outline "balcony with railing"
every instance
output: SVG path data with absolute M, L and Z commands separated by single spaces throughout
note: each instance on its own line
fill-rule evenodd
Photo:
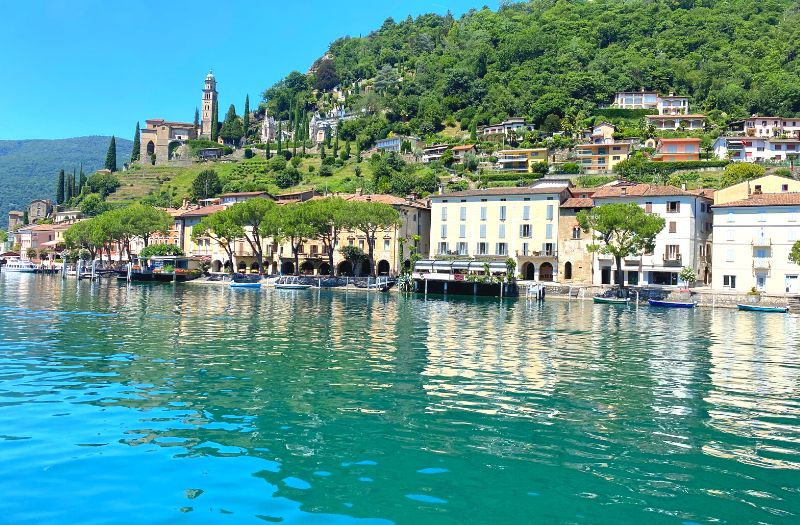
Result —
M 680 253 L 665 253 L 663 256 L 663 262 L 664 266 L 682 266 L 682 257 Z
M 766 257 L 754 257 L 752 266 L 754 270 L 770 270 L 771 266 L 770 258 Z

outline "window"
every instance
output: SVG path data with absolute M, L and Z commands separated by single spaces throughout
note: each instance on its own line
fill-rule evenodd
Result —
M 363 250 L 365 245 L 365 241 L 362 239 L 360 239 L 359 242 L 359 247 L 362 251 Z
M 726 288 L 735 289 L 736 287 L 736 276 L 734 275 L 724 275 L 723 278 L 723 287 Z
M 730 248 L 726 250 L 725 258 L 725 262 L 734 262 L 734 250 Z
M 439 242 L 438 253 L 440 255 L 446 255 L 448 252 L 448 243 L 446 242 Z
M 570 262 L 566 262 L 564 268 L 564 278 L 568 280 L 573 278 L 572 277 L 572 263 Z
M 670 221 L 669 224 L 669 233 L 676 233 L 677 231 L 677 223 L 674 221 Z
M 550 204 L 547 207 L 547 220 L 553 220 L 554 212 L 554 205 Z
M 448 225 L 444 224 L 442 225 L 441 226 L 441 238 L 446 238 L 447 236 L 447 226 Z
M 525 242 L 522 245 L 522 255 L 524 256 L 528 256 L 529 254 L 529 243 Z
M 391 242 L 390 239 L 384 239 L 383 245 L 383 249 L 386 251 L 390 250 L 391 246 Z
M 447 209 L 446 207 L 442 207 L 441 214 L 441 219 L 442 221 L 446 221 L 447 219 Z
M 572 239 L 576 240 L 581 238 L 581 230 L 580 226 L 574 226 L 572 229 Z
M 545 234 L 546 239 L 552 239 L 553 237 L 553 225 L 551 224 L 547 224 L 546 227 L 546 236 Z
M 520 237 L 523 238 L 530 238 L 532 235 L 532 228 L 530 224 L 522 224 L 520 227 Z
M 731 223 L 735 222 L 734 221 L 734 216 L 733 212 L 728 212 L 726 222 Z
M 486 226 L 485 224 L 481 224 L 479 230 L 479 232 L 480 238 L 485 239 L 486 237 Z
M 758 184 L 756 184 L 754 188 L 754 193 L 762 193 L 762 186 Z
M 502 221 L 506 220 L 506 206 L 500 206 L 500 220 Z
M 477 245 L 476 255 L 487 255 L 488 253 L 488 243 L 484 242 L 478 242 Z
M 670 213 L 678 213 L 680 210 L 680 202 L 678 201 L 668 201 L 667 204 L 667 212 Z
M 726 237 L 727 241 L 734 241 L 735 239 L 735 231 L 732 229 L 727 229 L 726 232 Z
M 507 255 L 507 243 L 503 242 L 499 243 L 496 243 L 496 255 L 502 256 Z
M 781 187 L 781 191 L 784 192 L 788 192 L 788 184 L 783 184 Z
M 523 208 L 523 215 L 522 219 L 525 220 L 529 220 L 530 218 L 530 206 L 528 205 L 524 205 Z
M 677 260 L 680 258 L 679 249 L 679 245 L 666 245 L 666 260 Z
M 317 245 L 313 245 L 310 247 L 310 251 L 311 255 L 316 255 L 318 252 L 318 247 Z
M 646 202 L 645 205 L 645 212 L 648 213 L 652 213 L 652 202 Z
M 480 209 L 480 220 L 484 221 L 487 220 L 487 207 L 483 206 Z
M 555 254 L 554 245 L 553 243 L 544 243 L 543 246 L 543 255 L 549 256 L 553 256 Z
M 459 226 L 459 238 L 466 238 L 466 225 L 462 224 L 460 225 Z
M 505 237 L 505 224 L 500 224 L 499 227 L 498 232 L 498 236 L 500 239 L 504 239 Z
M 457 251 L 458 255 L 468 255 L 468 244 L 465 242 L 458 242 L 457 245 Z

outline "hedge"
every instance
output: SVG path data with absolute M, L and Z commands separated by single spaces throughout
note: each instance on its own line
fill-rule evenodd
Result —
M 594 111 L 594 115 L 610 118 L 637 119 L 641 119 L 648 115 L 653 115 L 657 114 L 657 110 L 637 109 L 607 108 L 601 108 Z
M 723 168 L 731 162 L 726 160 L 692 161 L 662 162 L 640 162 L 629 160 L 618 163 L 614 168 L 615 172 L 627 178 L 636 177 L 640 177 L 665 176 L 680 170 L 694 170 L 708 168 Z

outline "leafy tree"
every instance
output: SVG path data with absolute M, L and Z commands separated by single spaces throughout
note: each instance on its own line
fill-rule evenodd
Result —
M 233 252 L 236 239 L 244 237 L 244 229 L 233 218 L 233 213 L 228 208 L 202 218 L 197 225 L 192 228 L 192 239 L 196 241 L 201 238 L 207 237 L 223 248 L 228 256 L 229 268 L 233 271 Z
M 272 157 L 270 149 L 270 145 L 269 140 L 266 144 L 265 149 L 265 158 L 268 160 Z
M 220 135 L 226 143 L 237 143 L 243 137 L 243 130 L 242 121 L 236 114 L 234 105 L 230 104 L 220 131 Z
M 107 152 L 104 167 L 112 172 L 117 171 L 116 148 L 116 144 L 115 137 L 112 135 Z
M 249 135 L 250 118 L 249 113 L 250 113 L 249 104 L 249 93 L 246 97 L 244 105 L 244 110 L 242 118 L 243 122 L 243 136 L 246 142 Z
M 254 198 L 235 204 L 229 208 L 232 222 L 243 229 L 245 238 L 255 255 L 259 268 L 259 273 L 263 274 L 263 259 L 264 237 L 279 237 L 279 223 L 275 209 L 277 205 L 271 200 L 260 198 Z
M 293 166 L 289 166 L 284 170 L 277 173 L 275 177 L 275 184 L 280 188 L 285 189 L 297 185 L 301 180 L 301 173 Z
M 277 153 L 280 154 L 282 150 L 282 122 L 278 120 L 277 138 L 276 136 L 277 144 Z
M 100 194 L 96 193 L 91 193 L 84 196 L 80 203 L 79 208 L 81 212 L 84 216 L 91 217 L 99 215 L 102 213 L 111 209 L 110 205 L 104 201 Z
M 595 207 L 589 210 L 582 210 L 578 213 L 576 218 L 582 230 L 591 233 L 595 242 L 588 246 L 589 251 L 610 254 L 615 258 L 617 281 L 622 286 L 624 282 L 622 266 L 622 259 L 626 257 L 640 255 L 655 248 L 655 236 L 664 228 L 665 219 L 657 215 L 646 213 L 641 207 L 634 203 L 610 203 Z
M 68 203 L 72 200 L 73 196 L 73 189 L 74 185 L 71 181 L 71 175 L 67 175 L 65 179 L 64 190 L 64 203 Z
M 320 61 L 316 71 L 315 86 L 319 91 L 328 91 L 335 87 L 339 84 L 339 78 L 336 71 L 336 67 L 333 61 L 328 59 L 324 59 Z
M 551 134 L 557 132 L 561 130 L 561 119 L 558 115 L 551 113 L 546 116 L 542 124 L 541 129 L 544 133 Z
M 690 284 L 697 280 L 697 276 L 694 270 L 690 267 L 687 266 L 682 268 L 679 274 L 679 278 L 685 283 L 686 288 L 688 288 Z
M 367 245 L 367 256 L 370 266 L 370 274 L 375 276 L 375 269 L 374 250 L 378 232 L 387 230 L 398 224 L 400 220 L 399 213 L 391 206 L 387 204 L 376 202 L 351 201 L 350 206 L 350 221 L 353 228 L 365 234 Z
M 119 178 L 113 174 L 98 172 L 89 176 L 86 181 L 86 185 L 92 193 L 98 193 L 103 198 L 104 198 L 118 189 L 121 184 Z
M 299 272 L 299 251 L 301 246 L 316 235 L 314 227 L 308 217 L 308 212 L 311 207 L 306 200 L 305 202 L 288 204 L 280 207 L 278 217 L 278 227 L 281 237 L 289 242 L 294 259 L 294 269 Z
M 724 173 L 721 179 L 722 186 L 725 187 L 745 181 L 764 176 L 765 172 L 765 168 L 763 166 L 752 163 L 742 162 L 728 164 L 725 168 Z
M 348 227 L 351 223 L 346 203 L 343 199 L 336 197 L 306 201 L 305 215 L 307 223 L 314 231 L 314 237 L 323 244 L 323 253 L 327 254 L 331 275 L 334 275 L 334 251 L 342 231 Z
M 131 153 L 131 163 L 138 161 L 140 158 L 140 126 L 138 121 L 136 125 L 132 148 Z M 195 118 L 197 118 L 197 109 L 196 114 Z
M 576 174 L 580 173 L 580 164 L 573 162 L 566 162 L 562 164 L 559 171 L 566 174 Z
M 360 276 L 361 262 L 367 258 L 363 250 L 357 246 L 349 245 L 345 245 L 340 248 L 339 251 L 345 259 L 351 263 L 356 276 Z
M 795 264 L 800 265 L 800 241 L 796 241 L 793 245 L 790 252 L 789 260 Z
M 144 246 L 148 248 L 150 236 L 155 233 L 159 232 L 166 233 L 172 228 L 174 221 L 172 217 L 165 211 L 140 203 L 134 203 L 119 210 L 120 220 L 131 237 L 142 239 Z
M 4 243 L 8 241 L 8 232 L 5 230 L 0 229 L 0 243 Z
M 139 253 L 139 257 L 147 259 L 148 258 L 156 256 L 183 256 L 184 253 L 179 246 L 170 244 L 155 244 L 144 247 Z
M 214 169 L 207 169 L 200 172 L 194 179 L 190 190 L 190 194 L 193 200 L 197 201 L 202 199 L 206 199 L 214 197 L 218 195 L 222 192 L 222 184 L 218 175 Z
M 58 176 L 56 194 L 56 203 L 60 205 L 65 202 L 65 173 L 63 169 L 61 169 Z

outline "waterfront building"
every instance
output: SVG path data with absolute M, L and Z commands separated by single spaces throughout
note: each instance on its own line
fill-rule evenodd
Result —
M 558 245 L 558 268 L 559 282 L 566 283 L 593 283 L 593 253 L 589 252 L 589 247 L 594 241 L 591 234 L 583 232 L 577 220 L 577 215 L 579 211 L 591 209 L 594 205 L 592 197 L 595 189 L 585 189 L 571 188 L 570 196 L 559 206 Z
M 501 171 L 511 171 L 532 173 L 535 164 L 539 163 L 546 162 L 548 158 L 548 150 L 545 148 L 534 148 L 532 149 L 514 149 L 500 150 L 496 152 L 497 159 L 496 168 Z
M 672 186 L 663 186 L 619 181 L 597 188 L 592 197 L 595 206 L 610 203 L 621 203 L 632 202 L 644 208 L 646 212 L 661 215 L 666 221 L 664 229 L 657 235 L 653 252 L 639 256 L 622 259 L 625 284 L 634 285 L 678 285 L 678 273 L 684 267 L 691 267 L 698 276 L 698 280 L 707 283 L 711 281 L 712 271 L 710 257 L 711 247 L 713 190 L 688 191 Z M 612 284 L 612 279 L 616 277 L 615 259 L 610 255 L 597 253 L 594 257 L 593 281 L 597 284 Z
M 746 294 L 752 290 L 771 294 L 800 293 L 800 267 L 787 259 L 792 247 L 800 238 L 800 194 L 795 186 L 792 191 L 776 193 L 766 193 L 756 189 L 744 198 L 735 199 L 732 192 L 722 195 L 720 201 L 714 205 L 713 288 L 719 290 L 728 290 Z M 735 186 L 747 185 L 748 192 L 755 180 Z
M 698 138 L 660 138 L 657 142 L 655 154 L 652 159 L 654 161 L 672 162 L 681 161 L 700 161 L 700 146 L 701 140 Z
M 557 280 L 557 254 L 559 226 L 558 208 L 570 195 L 569 182 L 559 181 L 557 183 L 536 185 L 528 187 L 502 187 L 463 191 L 431 196 L 431 229 L 430 258 L 460 258 L 488 262 L 505 262 L 509 257 L 515 261 L 518 273 L 526 279 L 545 281 Z
M 25 257 L 28 250 L 33 249 L 39 251 L 55 250 L 64 246 L 64 233 L 74 222 L 69 223 L 63 222 L 58 224 L 33 224 L 19 228 L 15 234 L 15 243 L 19 244 L 20 248 L 20 253 Z
M 800 137 L 785 138 L 764 136 L 759 137 L 741 136 L 720 136 L 715 141 L 713 147 L 714 155 L 719 158 L 742 162 L 764 162 L 768 161 L 781 162 L 789 160 L 796 160 L 800 154 Z

